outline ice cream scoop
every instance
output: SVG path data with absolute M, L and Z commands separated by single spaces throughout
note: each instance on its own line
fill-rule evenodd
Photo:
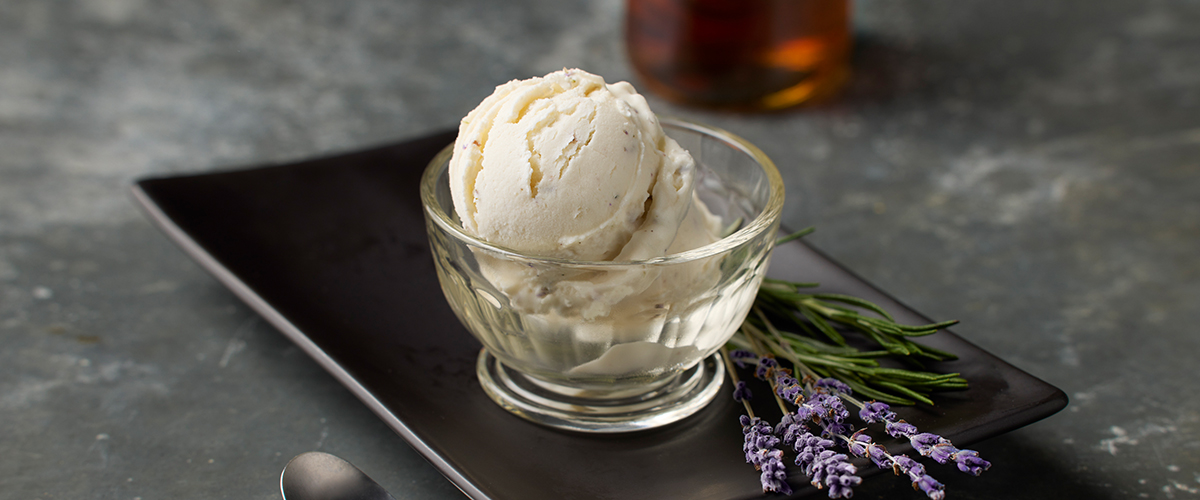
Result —
M 578 261 L 641 261 L 702 246 L 719 240 L 719 221 L 693 193 L 697 166 L 690 154 L 666 134 L 645 101 L 628 83 L 606 84 L 602 77 L 579 70 L 565 70 L 500 86 L 462 121 L 449 166 L 451 194 L 464 230 L 485 241 L 531 255 Z M 613 316 L 604 328 L 611 329 L 612 321 L 630 324 L 617 330 L 627 338 L 641 338 L 645 314 L 655 315 L 655 304 L 670 303 L 675 295 L 713 280 L 713 262 L 700 262 L 667 270 L 650 267 L 632 267 L 622 272 L 547 272 L 537 267 L 481 256 L 481 270 L 517 310 L 544 315 L 548 332 L 562 331 L 560 324 Z
M 449 167 L 453 202 L 464 229 L 485 241 L 533 255 L 585 261 L 640 260 L 709 244 L 715 240 L 707 210 L 692 210 L 695 163 L 689 153 L 666 135 L 644 99 L 626 81 L 607 85 L 602 77 L 577 69 L 565 69 L 542 77 L 512 81 L 500 86 L 462 120 Z M 689 214 L 694 220 L 684 224 Z

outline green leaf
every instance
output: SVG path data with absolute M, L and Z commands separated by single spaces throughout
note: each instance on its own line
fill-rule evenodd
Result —
M 915 401 L 882 391 L 874 389 L 864 383 L 862 379 L 845 372 L 841 373 L 836 373 L 834 378 L 841 380 L 851 387 L 855 394 L 890 404 L 901 405 L 913 405 Z
M 832 341 L 836 344 L 842 346 L 846 345 L 845 338 L 835 330 L 821 317 L 810 309 L 805 308 L 800 310 L 801 314 L 808 319 L 817 329 L 823 333 Z
M 880 367 L 873 370 L 874 374 L 891 378 L 918 381 L 942 381 L 951 378 L 957 377 L 959 373 L 943 374 L 921 372 L 892 368 Z
M 921 402 L 929 405 L 933 405 L 933 402 L 927 397 L 905 386 L 891 382 L 885 381 L 880 381 L 877 385 L 891 389 L 919 402 Z
M 826 353 L 846 357 L 875 358 L 889 355 L 890 353 L 884 350 L 868 351 L 862 351 L 856 348 L 847 346 L 838 346 L 827 344 L 818 340 L 805 337 L 785 332 L 785 338 L 794 346 L 803 345 L 805 349 L 810 349 L 816 352 Z
M 820 286 L 818 282 L 794 282 L 785 280 L 769 278 L 764 278 L 764 283 L 768 283 L 774 285 L 779 285 L 785 287 L 787 291 L 795 292 L 798 288 L 814 288 Z
M 929 347 L 909 339 L 934 333 L 958 322 L 946 321 L 921 325 L 900 324 L 878 304 L 854 296 L 832 293 L 799 293 L 801 288 L 817 287 L 818 283 L 801 283 L 775 279 L 765 279 L 756 296 L 753 314 L 746 319 L 738 333 L 729 341 L 729 345 L 744 349 L 765 350 L 762 354 L 774 354 L 785 366 L 790 362 L 797 378 L 808 381 L 812 377 L 834 377 L 848 384 L 857 396 L 898 405 L 933 404 L 929 394 L 936 391 L 965 389 L 969 383 L 958 373 L 936 373 L 925 368 L 925 362 L 957 359 L 952 353 Z M 880 359 L 900 360 L 907 368 L 880 366 Z M 851 343 L 852 337 L 875 344 L 869 347 L 858 341 Z M 789 240 L 809 233 L 804 231 L 791 236 Z
M 957 355 L 921 344 L 913 343 L 920 346 L 923 351 L 928 353 L 936 355 L 941 357 L 941 360 L 955 360 L 959 359 Z
M 775 242 L 775 245 L 781 245 L 800 238 L 810 234 L 815 231 L 815 227 L 809 227 L 801 230 L 777 239 Z
M 863 308 L 874 312 L 889 320 L 893 320 L 892 316 L 880 307 L 872 302 L 859 298 L 847 295 L 831 293 L 815 293 L 811 295 L 817 299 L 841 302 Z

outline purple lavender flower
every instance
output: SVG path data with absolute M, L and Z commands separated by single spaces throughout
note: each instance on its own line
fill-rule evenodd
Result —
M 814 486 L 820 488 L 824 486 L 829 488 L 828 497 L 833 498 L 850 498 L 853 494 L 852 487 L 861 483 L 861 479 L 856 475 L 857 471 L 856 467 L 848 461 L 846 454 L 837 453 L 831 450 L 826 450 L 818 454 L 809 468 L 809 475 Z
M 793 447 L 797 454 L 795 464 L 800 467 L 805 474 L 811 476 L 810 470 L 816 458 L 828 448 L 834 445 L 833 441 L 814 435 L 806 430 L 798 434 L 794 442 Z
M 889 435 L 895 438 L 908 437 L 918 433 L 918 429 L 904 420 L 888 421 L 884 429 Z
M 860 429 L 850 436 L 847 446 L 852 454 L 859 457 L 869 457 L 875 465 L 881 469 L 895 468 L 891 456 L 884 446 L 873 443 L 873 439 L 869 435 L 865 434 L 865 429 Z
M 810 478 L 813 485 L 819 488 L 829 487 L 829 498 L 849 498 L 853 494 L 852 487 L 862 482 L 856 475 L 857 469 L 847 461 L 846 455 L 829 450 L 835 443 L 831 440 L 813 435 L 802 423 L 793 425 L 790 430 L 795 431 L 793 447 L 797 455 L 795 463 Z
M 851 498 L 854 487 L 863 481 L 846 455 L 832 450 L 834 438 L 841 439 L 852 455 L 868 458 L 881 469 L 891 468 L 898 474 L 903 473 L 912 481 L 912 485 L 933 500 L 944 500 L 944 485 L 927 474 L 923 465 L 905 455 L 893 456 L 861 429 L 846 437 L 854 427 L 844 422 L 849 414 L 840 396 L 852 394 L 851 388 L 840 380 L 829 378 L 815 380 L 807 376 L 802 384 L 771 355 L 759 356 L 746 350 L 733 350 L 728 357 L 740 367 L 754 362 L 756 377 L 771 382 L 779 396 L 797 405 L 796 412 L 786 413 L 775 428 L 760 419 L 744 415 L 740 418 L 745 439 L 743 448 L 747 461 L 761 472 L 760 480 L 764 492 L 791 493 L 780 443 L 792 447 L 796 453 L 795 462 L 818 489 L 828 488 L 829 498 Z M 884 423 L 886 433 L 895 438 L 908 438 L 916 451 L 940 463 L 954 462 L 961 472 L 978 475 L 992 465 L 974 451 L 957 449 L 949 440 L 932 433 L 922 433 L 914 426 L 901 419 L 884 403 L 873 401 L 863 405 L 858 415 L 866 423 Z M 752 394 L 745 382 L 738 381 L 732 397 L 739 402 L 750 400 Z M 814 435 L 808 424 L 820 426 L 820 435 Z M 805 386 L 811 390 L 806 399 Z
M 787 494 L 793 493 L 790 486 L 786 481 L 787 476 L 785 466 L 782 461 L 783 451 L 775 449 L 771 451 L 768 459 L 764 461 L 761 467 L 760 481 L 764 492 L 772 491 Z
M 867 449 L 873 442 L 871 436 L 865 434 L 865 429 L 860 429 L 850 436 L 847 445 L 848 448 L 853 455 L 863 457 L 868 455 Z
M 955 460 L 958 468 L 963 472 L 977 476 L 983 471 L 991 467 L 991 463 L 979 457 L 977 452 L 973 450 L 959 450 L 954 455 L 953 459 Z
M 914 480 L 918 477 L 925 475 L 925 469 L 923 465 L 909 457 L 905 455 L 895 455 L 892 459 L 894 465 L 900 473 L 904 473 L 910 475 Z
M 950 442 L 938 435 L 930 433 L 921 433 L 908 436 L 910 442 L 916 451 L 917 451 L 923 456 L 930 456 L 934 449 L 940 445 L 948 445 Z M 949 453 L 944 453 L 942 459 L 937 461 L 943 464 L 948 457 Z
M 923 492 L 932 500 L 944 500 L 944 486 L 933 478 L 926 474 L 924 466 L 912 459 L 904 455 L 892 456 L 894 466 L 899 472 L 907 474 L 912 481 L 914 489 L 918 489 Z
M 829 499 L 847 499 L 854 495 L 854 487 L 863 482 L 863 478 L 851 474 L 847 475 L 836 476 L 830 475 L 826 480 L 826 484 L 829 488 Z
M 923 456 L 929 457 L 941 464 L 953 460 L 960 471 L 977 476 L 990 467 L 991 463 L 979 457 L 977 452 L 970 450 L 961 450 L 957 448 L 948 440 L 938 435 L 930 433 L 919 433 L 916 427 L 902 420 L 886 423 L 887 433 L 896 438 L 905 437 L 909 439 L 915 450 Z
M 884 446 L 876 444 L 868 445 L 868 455 L 875 465 L 881 469 L 894 468 L 895 466 L 891 457 Z
M 916 427 L 902 420 L 898 420 L 897 416 L 887 404 L 876 402 L 869 402 L 859 412 L 860 418 L 869 423 L 886 422 L 885 427 L 888 434 L 895 438 L 907 437 L 915 448 L 921 455 L 929 457 L 942 464 L 953 459 L 961 471 L 978 476 L 983 470 L 987 470 L 991 464 L 978 456 L 977 452 L 970 450 L 959 450 L 948 440 L 940 436 L 930 433 L 920 433 Z
M 825 389 L 847 395 L 852 394 L 852 389 L 846 384 L 839 380 L 832 378 L 824 378 L 819 380 L 814 384 L 816 387 Z
M 733 399 L 737 402 L 747 401 L 752 399 L 752 393 L 744 381 L 738 381 L 733 392 Z
M 736 349 L 730 352 L 730 356 L 735 359 L 742 358 L 757 358 L 757 355 L 750 351 L 743 349 Z
M 945 442 L 934 445 L 926 455 L 933 459 L 940 464 L 945 464 L 948 460 L 953 460 L 958 450 L 948 441 L 942 440 Z
M 845 407 L 841 398 L 834 396 L 830 396 L 829 404 L 828 406 L 832 409 L 828 416 L 837 423 L 841 423 L 849 416 L 849 412 Z
M 780 443 L 780 439 L 773 435 L 771 426 L 757 417 L 752 418 L 743 414 L 740 419 L 742 425 L 745 438 L 743 449 L 746 454 L 746 462 L 752 464 L 763 473 L 760 478 L 764 492 L 777 492 L 788 494 L 792 492 L 786 481 L 786 470 L 782 462 L 783 452 L 775 447 Z
M 795 403 L 801 399 L 803 395 L 803 390 L 797 379 L 791 376 L 787 370 L 781 369 L 775 369 L 775 385 L 777 394 L 782 398 L 788 401 Z
M 840 475 L 829 474 L 826 479 L 826 484 L 829 488 L 828 496 L 831 498 L 850 498 L 854 495 L 852 488 L 862 482 L 861 478 L 855 475 L 856 469 L 852 464 L 846 463 L 844 465 L 850 469 L 849 473 L 844 473 Z M 845 457 L 845 455 L 840 456 Z
M 898 415 L 894 412 L 890 410 L 890 406 L 881 402 L 873 401 L 865 404 L 859 413 L 859 417 L 864 421 L 868 423 L 872 423 L 885 422 L 885 431 L 891 436 L 897 438 L 906 437 L 911 439 L 919 433 L 918 428 L 901 419 L 898 419 Z M 941 438 L 931 434 L 929 435 L 941 439 Z M 914 447 L 918 443 L 914 441 Z M 936 444 L 936 442 L 930 444 Z
M 812 405 L 817 412 L 817 416 L 835 423 L 842 423 L 849 413 L 845 408 L 840 398 L 826 393 L 815 393 L 809 397 L 808 404 Z
M 824 393 L 813 393 L 805 400 L 799 398 L 796 402 L 797 406 L 796 415 L 798 420 L 811 421 L 819 424 L 824 428 L 832 425 L 836 425 L 835 429 L 844 431 L 848 429 L 841 424 L 848 414 L 841 402 L 840 398 Z
M 975 450 L 960 450 L 953 446 L 951 442 L 939 436 L 927 433 L 923 433 L 909 438 L 913 445 L 922 455 L 927 456 L 942 464 L 953 460 L 960 471 L 977 476 L 990 467 L 991 463 L 981 458 Z
M 801 401 L 797 403 L 797 408 L 795 412 L 797 422 L 798 421 L 811 421 L 816 415 L 816 409 L 810 405 Z
M 729 355 L 732 361 L 740 368 L 744 368 L 747 361 L 749 360 L 753 360 L 757 361 L 758 356 L 750 351 L 738 349 L 730 352 Z
M 747 463 L 755 463 L 756 458 L 755 453 L 755 445 L 760 434 L 758 424 L 761 419 L 749 417 L 743 414 L 740 418 L 740 422 L 743 427 L 744 441 L 743 449 Z
M 756 377 L 762 380 L 768 380 L 769 375 L 773 372 L 774 368 L 778 366 L 778 362 L 774 359 L 768 356 L 759 357 L 758 365 L 755 374 Z
M 775 435 L 780 437 L 784 445 L 789 446 L 793 446 L 798 436 L 805 434 L 809 432 L 803 419 L 797 417 L 795 413 L 790 412 L 783 415 L 780 422 L 775 429 Z
M 945 498 L 944 485 L 939 482 L 930 476 L 925 475 L 922 476 L 914 482 L 914 488 L 918 488 L 928 496 L 931 500 L 941 500 Z
M 897 415 L 890 410 L 890 406 L 885 403 L 872 401 L 873 402 L 866 403 L 859 413 L 859 417 L 864 421 L 868 423 L 893 422 L 897 420 Z
M 840 435 L 846 435 L 852 429 L 851 425 L 843 423 L 832 422 L 827 420 L 822 420 L 822 435 L 831 438 Z

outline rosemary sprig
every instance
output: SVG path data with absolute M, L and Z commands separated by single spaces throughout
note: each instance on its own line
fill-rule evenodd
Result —
M 957 323 L 953 320 L 921 325 L 902 324 L 880 306 L 858 297 L 833 293 L 805 293 L 803 289 L 814 288 L 819 284 L 766 279 L 758 291 L 752 313 L 729 343 L 732 347 L 758 351 L 760 347 L 812 372 L 816 377 L 840 379 L 861 395 L 891 404 L 910 405 L 918 402 L 933 405 L 929 395 L 933 391 L 965 389 L 969 383 L 957 373 L 937 373 L 924 371 L 924 362 L 958 359 L 954 354 L 921 344 L 911 338 L 929 335 Z M 882 366 L 879 359 L 897 359 L 918 370 Z M 812 232 L 812 227 L 778 239 L 776 244 L 794 240 Z M 845 336 L 858 334 L 853 346 Z M 870 345 L 870 349 L 861 349 L 855 345 Z

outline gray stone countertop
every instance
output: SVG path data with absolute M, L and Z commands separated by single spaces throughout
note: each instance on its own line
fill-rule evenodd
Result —
M 620 37 L 624 4 L 618 0 L 434 1 L 358 0 L 343 1 L 6 0 L 0 10 L 0 499 L 279 498 L 277 475 L 291 456 L 319 448 L 355 462 L 400 498 L 460 498 L 459 492 L 322 369 L 190 260 L 136 210 L 125 190 L 134 178 L 288 161 L 377 145 L 452 127 L 500 82 L 578 66 L 615 80 L 632 79 Z M 818 227 L 812 242 L 868 279 L 931 317 L 962 319 L 958 334 L 1067 392 L 1072 404 L 1056 416 L 973 446 L 996 465 L 980 478 L 942 471 L 951 498 L 1200 498 L 1200 206 L 1200 3 L 1192 1 L 1040 0 L 940 2 L 863 0 L 856 5 L 856 76 L 842 96 L 826 104 L 770 115 L 733 115 L 677 107 L 650 96 L 656 110 L 718 125 L 758 143 L 782 168 L 789 192 L 785 225 Z M 903 480 L 877 476 L 855 498 L 920 498 Z

